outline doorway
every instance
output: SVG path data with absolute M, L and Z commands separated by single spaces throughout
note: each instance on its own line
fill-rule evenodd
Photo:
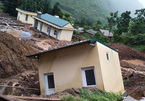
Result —
M 54 77 L 52 73 L 50 74 L 44 74 L 44 80 L 45 94 L 48 95 L 56 93 L 55 92 L 55 90 Z
M 50 36 L 51 28 L 51 27 L 50 25 L 47 29 L 47 35 Z

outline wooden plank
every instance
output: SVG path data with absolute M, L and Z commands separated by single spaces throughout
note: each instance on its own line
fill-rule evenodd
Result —
M 1 95 L 0 96 L 0 101 L 18 101 L 20 100 L 12 99 L 11 99 L 5 96 Z
M 7 95 L 7 97 L 19 99 L 28 100 L 39 100 L 52 101 L 61 101 L 61 99 L 56 99 L 52 98 L 54 99 L 48 98 L 44 98 L 36 97 L 32 97 L 20 96 L 13 96 Z
M 6 22 L 4 23 L 8 26 L 11 26 Z

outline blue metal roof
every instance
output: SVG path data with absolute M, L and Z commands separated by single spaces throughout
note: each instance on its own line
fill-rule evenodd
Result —
M 48 22 L 56 25 L 60 27 L 64 27 L 66 25 L 70 23 L 67 21 L 56 17 L 46 13 L 46 14 L 41 15 L 41 17 L 40 18 Z

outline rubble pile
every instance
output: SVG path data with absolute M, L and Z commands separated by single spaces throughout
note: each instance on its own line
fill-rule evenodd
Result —
M 8 95 L 23 96 L 34 96 L 34 95 L 36 96 L 40 95 L 39 80 L 38 71 L 32 71 L 28 70 L 30 71 L 26 71 L 15 76 L 11 76 L 10 78 L 2 79 L 0 79 L 0 94 L 4 95 Z
M 139 60 L 121 60 L 120 63 L 122 67 L 128 68 L 132 68 L 133 70 L 140 71 L 145 71 L 145 61 Z
M 37 69 L 37 66 L 36 61 L 29 59 L 28 59 L 24 56 L 35 53 L 37 52 L 35 51 L 29 46 L 25 43 L 22 42 L 16 38 L 9 34 L 2 32 L 0 32 L 0 47 L 1 45 L 0 50 L 0 78 L 4 78 L 9 77 L 13 75 L 15 75 L 22 72 L 26 70 L 30 70 Z
M 82 42 L 88 41 L 86 40 L 82 41 L 74 42 L 63 41 L 61 41 L 49 42 L 47 43 L 51 45 L 52 46 L 48 48 L 49 50 L 54 49 L 55 49 L 67 46 L 75 44 Z

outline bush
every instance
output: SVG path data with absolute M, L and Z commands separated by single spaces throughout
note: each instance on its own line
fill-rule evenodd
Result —
M 75 101 L 75 98 L 71 95 L 67 97 L 64 97 L 60 100 L 65 101 Z
M 96 38 L 101 41 L 105 43 L 111 43 L 111 39 L 110 38 L 103 35 L 98 32 L 94 35 L 93 39 L 94 38 L 95 39 Z
M 92 89 L 91 91 L 87 91 L 83 89 L 80 89 L 80 98 L 76 98 L 76 99 L 71 95 L 67 97 L 65 97 L 61 100 L 64 101 L 122 101 L 123 99 L 123 97 L 120 93 L 119 95 L 114 93 L 104 92 L 106 91 L 100 91 Z
M 77 35 L 81 34 L 79 32 L 75 31 L 73 31 L 73 34 Z

